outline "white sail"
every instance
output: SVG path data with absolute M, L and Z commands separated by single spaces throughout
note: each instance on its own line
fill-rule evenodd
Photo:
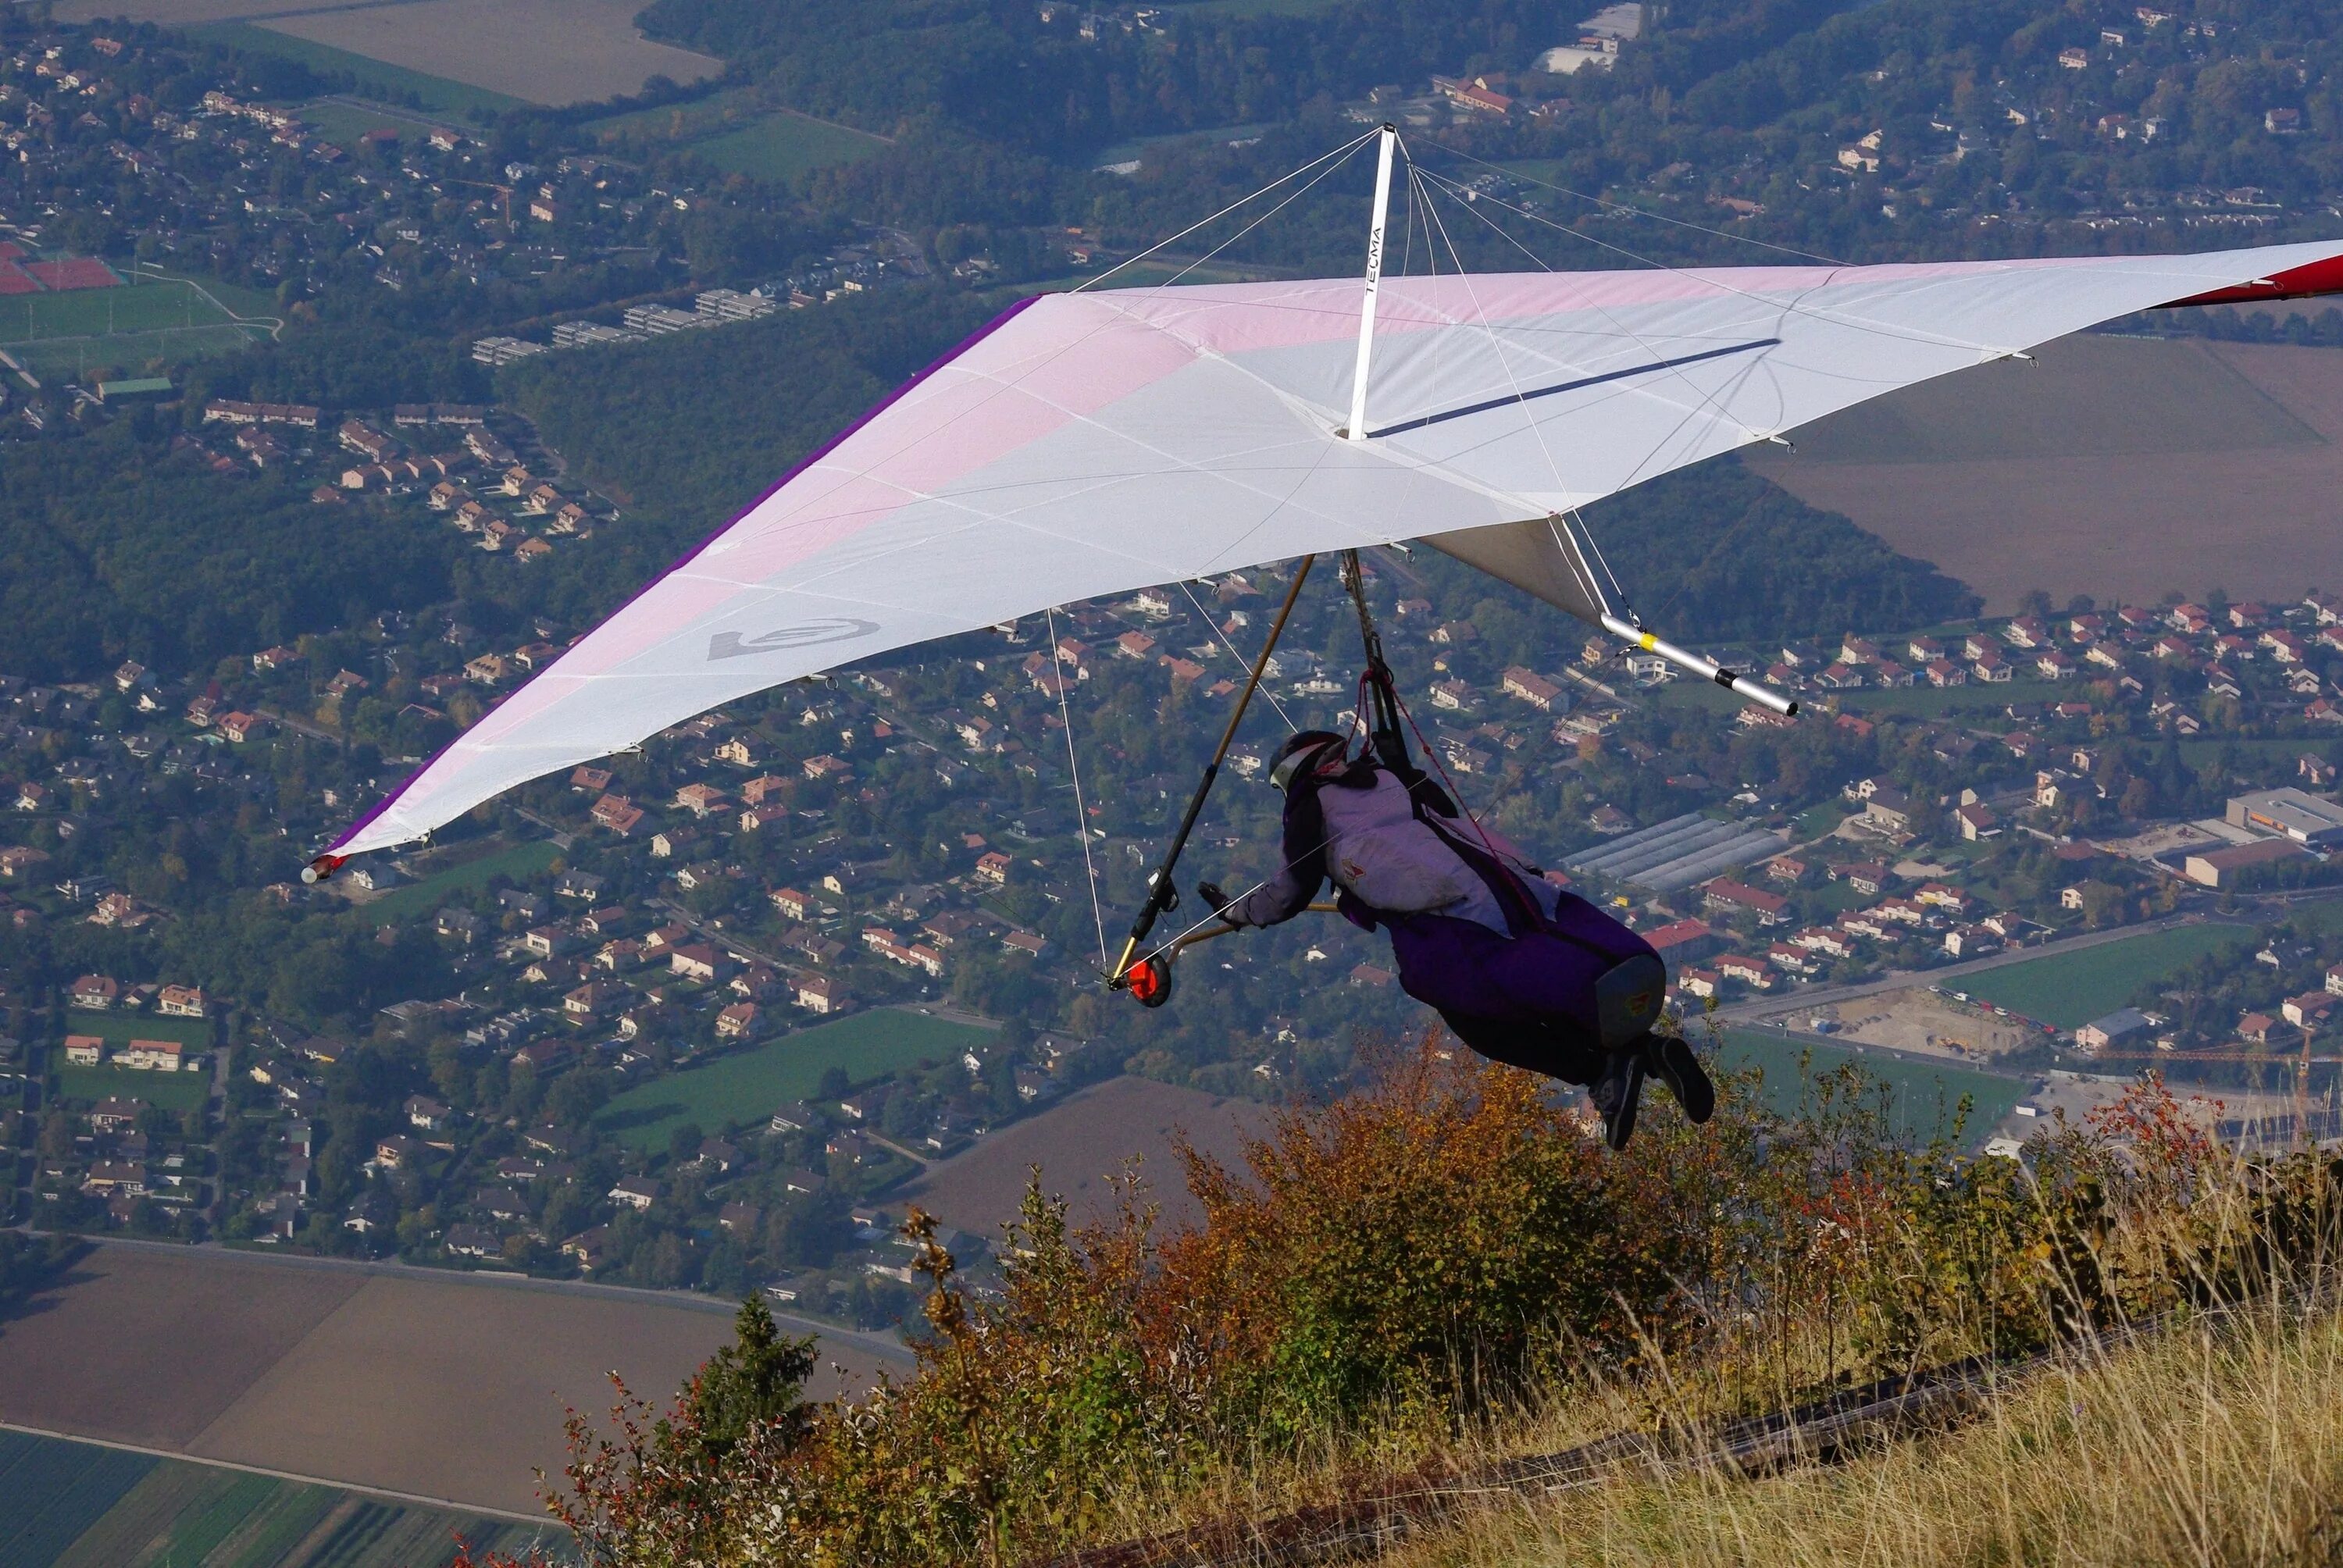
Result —
M 1364 439 L 1347 439 L 1363 283 L 1346 279 L 1049 295 L 1021 303 L 890 397 L 496 708 L 341 838 L 333 852 L 353 854 L 410 841 L 514 785 L 622 749 L 695 714 L 791 678 L 1069 602 L 1297 556 L 1543 518 L 1910 384 L 2013 353 L 2116 317 L 2316 266 L 2343 252 L 2335 242 L 2194 255 L 1882 266 L 1455 276 L 1382 280 Z M 1456 553 L 1498 564 L 1520 555 L 1483 538 Z M 1539 591 L 1559 580 L 1545 565 L 1503 572 Z

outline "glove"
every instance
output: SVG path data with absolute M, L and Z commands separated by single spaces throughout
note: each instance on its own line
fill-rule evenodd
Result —
M 1207 881 L 1198 884 L 1197 894 L 1223 920 L 1232 924 L 1243 924 L 1232 912 L 1235 904 L 1216 883 Z

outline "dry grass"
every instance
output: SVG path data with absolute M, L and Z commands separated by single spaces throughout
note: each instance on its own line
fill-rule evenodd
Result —
M 1753 1478 L 1714 1473 L 1621 1479 L 1613 1485 L 1493 1509 L 1387 1560 L 1397 1568 L 1525 1568 L 1531 1564 L 1879 1564 L 1883 1568 L 1988 1563 L 2087 1565 L 2299 1563 L 2343 1561 L 2343 1316 L 2331 1308 L 2301 1319 L 2266 1306 L 2249 1317 L 2167 1332 L 2097 1356 L 2078 1355 L 2013 1389 L 1979 1423 L 1945 1437 L 1889 1446 L 1849 1462 Z

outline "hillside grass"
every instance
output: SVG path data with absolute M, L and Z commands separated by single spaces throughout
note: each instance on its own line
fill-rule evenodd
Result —
M 611 1100 L 595 1118 L 598 1126 L 629 1146 L 639 1148 L 663 1143 L 672 1128 L 689 1120 L 710 1131 L 729 1122 L 762 1121 L 785 1101 L 812 1097 L 826 1071 L 839 1067 L 858 1085 L 919 1063 L 955 1059 L 965 1048 L 992 1038 L 987 1029 L 902 1009 L 877 1009 L 786 1034 L 639 1086 Z
M 2243 943 L 2252 936 L 2250 929 L 2237 925 L 2210 924 L 2177 928 L 1987 970 L 1947 983 L 1971 996 L 2067 1030 L 2124 1007 L 2141 988 L 2204 957 Z
M 1912 1568 L 1993 1563 L 2054 1563 L 2075 1568 L 2155 1563 L 2237 1564 L 2334 1563 L 2343 1544 L 2343 1318 L 2331 1309 L 2298 1320 L 2265 1304 L 2240 1322 L 2180 1329 L 2097 1356 L 2085 1348 L 2011 1388 L 1980 1421 L 1944 1437 L 1875 1447 L 1846 1462 L 1749 1477 L 1712 1470 L 1674 1477 L 1628 1474 L 1609 1484 L 1493 1510 L 1458 1528 L 1384 1559 L 1393 1568 L 1547 1568 L 1547 1564 L 1704 1565 L 1835 1564 Z

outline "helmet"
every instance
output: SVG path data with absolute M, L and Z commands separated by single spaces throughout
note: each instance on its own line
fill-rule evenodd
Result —
M 1316 770 L 1330 762 L 1341 760 L 1347 753 L 1347 740 L 1341 735 L 1326 730 L 1305 730 L 1292 736 L 1282 747 L 1271 769 L 1270 782 L 1282 790 L 1289 789 L 1292 779 L 1304 769 Z M 1332 748 L 1333 757 L 1327 756 L 1328 748 Z

